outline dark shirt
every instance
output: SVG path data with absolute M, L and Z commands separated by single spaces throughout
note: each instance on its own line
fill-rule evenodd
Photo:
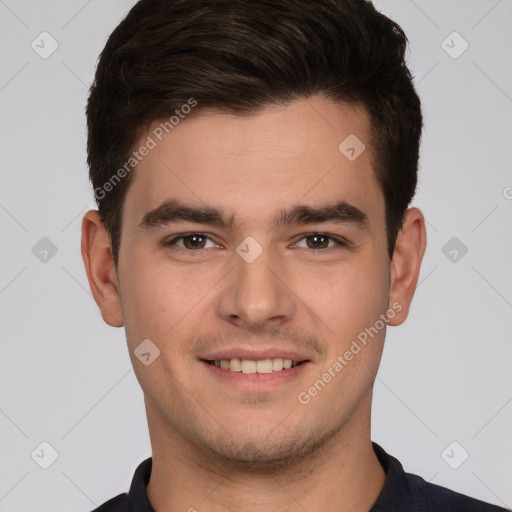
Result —
M 430 512 L 434 511 L 447 512 L 505 512 L 507 509 L 486 503 L 437 485 L 429 483 L 419 476 L 405 472 L 400 462 L 395 458 L 386 453 L 378 444 L 372 442 L 374 451 L 386 473 L 385 483 L 382 491 L 377 500 L 369 512 Z M 148 458 L 137 467 L 128 494 L 124 493 L 112 499 L 92 512 L 155 512 L 148 499 L 146 492 L 146 486 L 150 479 L 152 464 L 152 458 Z

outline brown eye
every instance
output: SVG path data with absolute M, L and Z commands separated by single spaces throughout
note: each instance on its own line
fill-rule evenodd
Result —
M 306 239 L 306 248 L 316 250 L 321 250 L 332 249 L 346 246 L 347 244 L 342 241 L 322 233 L 311 233 L 304 236 L 299 242 Z M 334 242 L 334 245 L 329 245 L 330 241 Z
M 171 239 L 164 242 L 164 246 L 172 246 L 176 245 L 182 249 L 191 251 L 205 249 L 205 245 L 208 240 L 210 240 L 208 237 L 201 233 L 191 233 L 177 236 Z M 182 245 L 177 244 L 178 241 L 182 241 Z
M 308 247 L 314 249 L 324 249 L 328 247 L 330 238 L 326 236 L 318 234 L 313 234 L 315 235 L 309 235 L 305 238 L 312 243 L 308 243 Z
M 207 238 L 197 234 L 192 234 L 194 235 L 187 235 L 183 237 L 184 246 L 188 249 L 200 249 L 204 248 L 204 244 L 206 239 Z

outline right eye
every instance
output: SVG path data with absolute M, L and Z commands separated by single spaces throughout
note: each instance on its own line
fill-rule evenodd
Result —
M 206 248 L 204 245 L 206 241 L 211 239 L 203 233 L 186 233 L 184 234 L 176 235 L 170 239 L 166 239 L 163 243 L 164 247 L 176 246 L 177 244 L 181 251 L 182 250 L 186 252 L 197 252 L 202 250 Z M 183 242 L 183 245 L 178 245 L 178 242 Z

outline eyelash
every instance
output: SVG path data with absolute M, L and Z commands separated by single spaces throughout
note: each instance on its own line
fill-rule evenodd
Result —
M 349 248 L 350 244 L 346 241 L 342 240 L 321 232 L 309 232 L 311 233 L 304 234 L 303 237 L 296 242 L 297 243 L 311 236 L 319 235 L 320 236 L 335 242 L 338 246 L 321 249 L 310 249 L 310 251 L 327 253 L 344 248 Z M 202 238 L 205 238 L 213 242 L 213 240 L 204 233 L 198 232 L 191 232 L 177 235 L 170 239 L 168 239 L 163 242 L 163 246 L 166 247 L 176 246 L 176 242 L 192 236 L 198 236 Z M 198 250 L 183 248 L 178 249 L 183 252 L 192 253 L 200 253 L 207 248 L 196 249 Z

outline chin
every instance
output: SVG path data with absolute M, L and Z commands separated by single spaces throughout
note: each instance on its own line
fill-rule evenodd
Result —
M 282 470 L 286 467 L 292 468 L 304 459 L 310 456 L 335 433 L 329 432 L 324 434 L 299 432 L 294 436 L 288 427 L 286 433 L 281 433 L 280 437 L 272 436 L 273 430 L 269 434 L 254 432 L 231 437 L 225 437 L 214 442 L 210 438 L 210 444 L 205 446 L 207 452 L 218 461 L 224 461 L 227 465 L 236 466 L 238 471 L 243 470 L 250 472 L 263 472 L 268 473 L 273 470 Z

